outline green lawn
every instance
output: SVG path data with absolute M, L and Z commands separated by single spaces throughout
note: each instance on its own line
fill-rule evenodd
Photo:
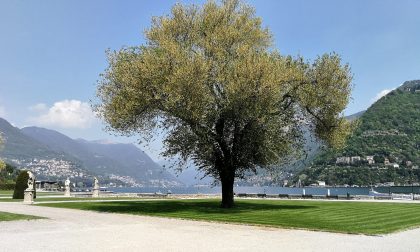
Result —
M 40 219 L 41 217 L 34 216 L 28 215 L 17 214 L 5 212 L 0 212 L 0 221 L 5 221 L 22 220 L 27 220 L 36 219 Z
M 13 195 L 13 191 L 11 190 L 0 190 L 0 196 L 12 196 Z
M 65 195 L 64 194 L 63 192 L 37 192 L 37 195 L 42 196 L 61 195 Z M 0 190 L 0 197 L 10 197 L 8 196 L 12 197 L 13 195 L 13 190 Z
M 237 200 L 235 209 L 219 209 L 219 200 L 156 200 L 154 201 L 107 202 L 90 202 L 42 204 L 46 206 L 119 213 L 179 218 L 223 222 L 241 223 L 254 225 L 327 231 L 349 233 L 372 234 L 383 234 L 420 226 L 420 204 L 380 203 L 356 202 L 320 201 L 272 200 Z
M 94 198 L 88 197 L 84 198 L 66 197 L 43 197 L 39 195 L 37 195 L 37 197 L 34 201 L 35 203 L 40 202 L 45 202 L 64 201 L 83 201 L 102 200 L 139 200 L 139 198 L 127 197 L 104 197 Z M 10 198 L 0 198 L 0 202 L 21 202 L 24 200 L 22 199 L 14 199 Z

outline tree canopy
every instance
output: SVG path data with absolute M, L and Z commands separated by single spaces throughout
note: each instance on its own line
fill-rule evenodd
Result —
M 237 0 L 227 0 L 220 3 L 209 1 L 202 6 L 176 4 L 169 15 L 153 18 L 151 27 L 145 31 L 146 43 L 139 46 L 125 47 L 118 51 L 108 52 L 109 66 L 99 82 L 97 95 L 99 100 L 93 107 L 111 130 L 128 135 L 138 134 L 147 141 L 157 128 L 166 132 L 163 156 L 176 157 L 183 161 L 192 160 L 199 168 L 222 182 L 222 206 L 230 208 L 233 204 L 233 182 L 235 177 L 243 176 L 246 171 L 287 161 L 291 157 L 301 154 L 303 139 L 303 128 L 309 128 L 317 138 L 332 146 L 341 146 L 351 127 L 341 114 L 349 101 L 352 76 L 348 65 L 343 65 L 339 56 L 333 53 L 320 56 L 311 63 L 299 56 L 295 57 L 280 54 L 273 46 L 271 32 L 262 26 L 262 20 L 256 16 L 253 8 Z

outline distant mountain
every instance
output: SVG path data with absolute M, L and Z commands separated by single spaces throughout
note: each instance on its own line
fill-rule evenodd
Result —
M 37 174 L 37 179 L 52 179 L 66 177 L 85 177 L 91 174 L 83 168 L 80 161 L 71 155 L 58 151 L 53 150 L 46 145 L 28 136 L 5 120 L 0 117 L 0 133 L 4 141 L 4 145 L 0 150 L 0 157 L 8 162 L 21 168 L 32 170 Z
M 351 115 L 347 116 L 346 117 L 347 120 L 352 121 L 360 118 L 366 111 L 367 110 L 363 110 L 363 111 L 358 112 Z
M 158 162 L 158 164 L 162 167 L 163 167 L 180 181 L 187 186 L 204 185 L 210 185 L 214 180 L 212 177 L 208 176 L 204 177 L 204 173 L 197 170 L 195 166 L 191 165 L 186 169 L 181 172 L 179 172 L 173 169 L 171 169 L 171 165 L 172 165 L 170 161 L 163 160 Z
M 37 141 L 23 133 L 20 129 L 13 126 L 7 121 L 0 117 L 0 132 L 5 142 L 4 147 L 0 151 L 1 157 L 9 159 L 22 159 L 31 160 L 35 158 L 42 159 L 59 158 L 71 161 L 75 161 L 74 158 L 66 154 L 55 151 L 49 148 L 44 144 Z
M 413 181 L 420 181 L 420 136 L 420 80 L 406 82 L 402 85 L 377 101 L 360 117 L 360 124 L 348 141 L 345 148 L 338 151 L 330 150 L 323 153 L 316 158 L 310 168 L 306 169 L 299 174 L 300 179 L 310 184 L 320 180 L 327 181 L 327 184 L 352 184 L 365 185 L 388 182 L 392 182 L 396 184 L 409 184 Z
M 21 129 L 22 133 L 32 138 L 48 147 L 48 148 L 57 152 L 64 153 L 73 157 L 81 162 L 88 170 L 96 174 L 105 174 L 112 173 L 116 167 L 120 166 L 120 164 L 109 158 L 96 155 L 96 154 L 78 142 L 56 131 L 43 128 L 35 127 L 26 127 Z M 127 174 L 123 172 L 124 175 L 128 175 Z
M 100 141 L 88 141 L 80 139 L 74 140 L 63 134 L 56 131 L 37 127 L 27 127 L 20 129 L 14 127 L 5 120 L 0 118 L 0 132 L 5 140 L 5 146 L 0 151 L 0 157 L 23 168 L 32 170 L 37 174 L 39 178 L 54 179 L 61 179 L 67 177 L 83 181 L 90 178 L 94 175 L 99 176 L 104 180 L 118 184 L 136 186 L 179 186 L 183 184 L 173 176 L 164 170 L 142 151 L 133 144 L 116 144 Z
M 113 167 L 113 171 L 121 174 L 125 174 L 133 176 L 136 178 L 146 180 L 156 185 L 163 184 L 177 186 L 182 185 L 173 175 L 166 171 L 159 165 L 152 160 L 149 156 L 133 144 L 109 143 L 104 143 L 96 141 L 88 141 L 80 139 L 76 141 L 90 152 L 95 154 L 96 159 L 100 159 L 104 161 L 111 159 L 119 165 Z
M 408 81 L 404 82 L 401 86 L 397 88 L 398 90 L 414 93 L 417 91 L 418 93 L 420 89 L 420 80 L 411 80 L 413 81 Z

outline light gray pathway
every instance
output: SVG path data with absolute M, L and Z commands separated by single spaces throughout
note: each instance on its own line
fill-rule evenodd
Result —
M 36 215 L 50 218 L 41 220 L 0 222 L 0 251 L 165 251 L 394 251 L 420 251 L 420 229 L 416 229 L 384 236 L 375 236 L 353 235 L 297 230 L 289 230 L 248 226 L 181 220 L 106 213 L 99 213 L 86 211 L 24 205 L 20 203 L 0 203 L 0 211 Z

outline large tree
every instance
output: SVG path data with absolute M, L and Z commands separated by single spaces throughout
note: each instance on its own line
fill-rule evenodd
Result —
M 314 135 L 327 144 L 334 146 L 342 145 L 350 127 L 341 114 L 349 100 L 352 78 L 348 65 L 342 65 L 339 55 L 327 53 L 310 63 L 299 57 L 283 56 L 272 47 L 272 36 L 267 28 L 263 28 L 261 19 L 256 16 L 253 8 L 237 0 L 227 0 L 220 3 L 209 1 L 202 6 L 177 4 L 173 7 L 170 15 L 153 18 L 151 27 L 145 31 L 146 43 L 139 46 L 125 47 L 118 51 L 108 53 L 109 65 L 98 84 L 98 102 L 94 104 L 94 108 L 107 124 L 109 129 L 128 135 L 138 134 L 143 139 L 149 140 L 157 128 L 166 133 L 163 155 L 184 161 L 191 160 L 208 175 L 220 180 L 222 187 L 222 207 L 233 207 L 233 187 L 235 178 L 243 176 L 246 171 L 264 168 L 281 163 L 301 153 L 305 130 L 310 129 Z

